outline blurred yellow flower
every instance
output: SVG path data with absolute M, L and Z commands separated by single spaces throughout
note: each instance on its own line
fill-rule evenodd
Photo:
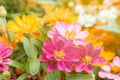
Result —
M 99 40 L 97 40 L 95 36 L 91 33 L 90 33 L 88 37 L 87 36 L 86 40 L 91 43 L 96 47 L 99 46 L 103 46 L 103 42 Z
M 23 15 L 21 20 L 20 17 L 16 16 L 18 17 L 15 17 L 15 22 L 13 21 L 9 21 L 7 25 L 8 25 L 8 30 L 19 33 L 27 34 L 36 32 L 37 30 L 38 32 L 38 26 L 40 26 L 40 19 L 37 18 L 37 15 L 29 16 L 31 15 Z
M 15 21 L 9 21 L 7 25 L 8 25 L 8 30 L 13 31 L 11 32 L 15 32 L 15 42 L 22 42 L 22 40 L 25 35 L 29 35 L 33 37 L 33 36 L 38 35 L 40 35 L 40 32 L 38 31 L 38 27 L 41 27 L 40 23 L 41 21 L 41 19 L 38 19 L 37 15 L 32 15 L 34 16 L 28 15 L 23 15 L 21 19 L 19 19 L 21 18 L 17 16 L 16 18 L 15 16 Z
M 72 23 L 76 21 L 77 21 L 78 16 L 74 16 L 76 15 L 74 14 L 68 9 L 60 8 L 56 8 L 54 11 L 50 12 L 45 16 L 44 15 L 44 20 L 46 24 L 47 22 L 49 26 L 53 26 L 57 23 L 55 22 L 62 21 L 68 23 Z

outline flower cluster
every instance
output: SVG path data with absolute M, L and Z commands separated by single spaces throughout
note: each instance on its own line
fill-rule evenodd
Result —
M 48 62 L 48 64 L 47 68 L 49 72 L 53 72 L 57 67 L 60 70 L 70 72 L 74 70 L 73 66 L 74 68 L 75 66 L 75 71 L 78 72 L 84 71 L 88 72 L 92 72 L 93 68 L 93 65 L 96 64 L 105 62 L 105 59 L 102 57 L 100 57 L 100 53 L 102 49 L 102 47 L 101 46 L 94 48 L 92 44 L 84 40 L 88 35 L 88 32 L 86 31 L 82 31 L 82 28 L 80 24 L 78 23 L 71 24 L 67 24 L 63 22 L 59 22 L 51 29 L 53 30 L 48 31 L 48 36 L 52 39 L 51 41 L 49 40 L 45 41 L 43 47 L 43 51 L 44 53 L 40 56 L 40 60 L 44 62 Z M 76 39 L 77 41 L 78 44 L 76 44 Z

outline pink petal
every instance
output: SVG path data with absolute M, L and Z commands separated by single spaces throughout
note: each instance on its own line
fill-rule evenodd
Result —
M 114 80 L 120 80 L 120 76 L 118 75 L 117 74 L 114 78 Z
M 73 68 L 72 64 L 66 62 L 65 65 L 65 70 L 66 72 L 70 72 L 74 69 Z
M 86 55 L 90 55 L 90 57 L 93 49 L 93 46 L 90 42 L 88 45 L 87 43 L 86 50 Z
M 12 64 L 13 61 L 10 59 L 3 59 L 2 64 Z
M 100 64 L 105 62 L 106 60 L 106 59 L 102 57 L 97 57 L 99 58 L 93 58 L 92 63 L 95 64 Z
M 77 22 L 73 24 L 72 23 L 73 29 L 76 33 L 80 31 L 81 31 L 82 27 L 80 23 Z
M 61 49 L 62 51 L 62 47 L 63 48 L 65 43 L 61 40 L 57 41 L 58 42 L 54 45 L 57 45 L 55 46 L 56 50 L 60 51 Z
M 50 61 L 47 59 L 45 54 L 39 56 L 40 61 L 46 62 Z
M 84 70 L 89 73 L 92 72 L 93 68 L 94 67 L 90 65 L 86 65 Z
M 57 64 L 54 62 L 49 62 L 47 66 L 47 70 L 50 72 L 54 72 L 57 67 Z
M 80 39 L 76 39 L 78 40 L 73 40 L 73 43 L 76 45 L 81 45 L 86 46 L 88 43 L 88 41 Z
M 108 73 L 107 76 L 108 79 L 112 79 L 116 76 L 114 74 L 110 73 Z M 119 79 L 118 78 L 118 80 L 119 80 Z
M 95 48 L 94 48 L 91 54 L 93 58 L 94 57 L 98 57 L 99 56 L 101 52 L 103 47 L 99 46 Z
M 107 72 L 110 72 L 111 70 L 111 69 L 110 65 L 106 65 L 102 66 L 102 69 Z
M 85 66 L 84 64 L 79 64 L 81 65 L 77 65 L 75 68 L 75 71 L 78 72 L 80 72 L 84 70 Z
M 56 26 L 55 27 L 60 35 L 64 37 L 65 37 L 65 35 L 68 25 L 64 22 L 57 22 Z
M 5 71 L 9 69 L 9 67 L 8 66 L 4 64 L 0 64 L 0 71 Z
M 62 61 L 58 62 L 57 65 L 58 69 L 63 71 L 65 68 L 65 63 Z
M 116 57 L 114 58 L 112 63 L 115 65 L 120 67 L 120 58 L 118 57 Z
M 0 42 L 0 51 L 4 49 L 5 47 L 4 48 L 4 43 L 2 42 Z
M 79 48 L 79 53 L 81 58 L 85 56 L 86 55 L 85 50 L 86 49 L 82 46 L 77 47 Z
M 6 48 L 2 51 L 0 55 L 1 55 L 2 58 L 6 58 L 12 54 L 12 47 L 8 47 Z
M 82 31 L 78 33 L 77 32 L 75 38 L 78 39 L 84 39 L 89 35 L 88 31 Z
M 106 78 L 108 73 L 103 71 L 99 71 L 98 75 L 100 76 L 98 77 L 105 78 Z
M 50 29 L 47 34 L 49 36 L 47 37 L 53 38 L 54 38 L 54 37 L 59 35 L 58 32 L 54 26 L 51 31 Z

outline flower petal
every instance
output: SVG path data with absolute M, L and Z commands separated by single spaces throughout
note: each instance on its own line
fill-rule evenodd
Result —
M 8 66 L 4 64 L 0 64 L 0 71 L 4 71 L 8 70 L 9 67 Z
M 114 80 L 120 80 L 120 76 L 118 75 L 117 74 L 114 78 Z
M 114 58 L 112 63 L 115 65 L 120 67 L 120 58 L 118 57 L 116 57 Z
M 77 65 L 75 68 L 75 71 L 78 72 L 80 72 L 84 70 L 85 66 L 84 64 L 79 64 L 81 65 Z
M 105 62 L 107 60 L 105 58 L 101 57 L 96 57 L 98 58 L 93 58 L 92 63 L 96 64 L 100 64 Z
M 2 64 L 12 64 L 13 61 L 10 59 L 3 59 Z
M 77 39 L 84 39 L 89 35 L 88 31 L 82 31 L 78 33 L 77 33 L 75 37 Z
M 46 62 L 50 61 L 47 59 L 45 54 L 39 56 L 40 61 Z
M 106 78 L 108 73 L 103 71 L 99 71 L 98 75 L 100 76 L 98 77 L 105 78 Z
M 12 47 L 8 47 L 6 48 L 1 52 L 1 56 L 2 58 L 6 58 L 12 54 Z
M 63 71 L 65 68 L 65 63 L 62 61 L 58 62 L 57 65 L 58 69 Z
M 72 64 L 65 62 L 65 70 L 66 72 L 70 72 L 74 69 L 73 68 Z
M 50 72 L 54 72 L 57 67 L 57 64 L 54 62 L 49 62 L 47 66 L 47 70 Z
M 91 65 L 86 65 L 84 69 L 85 71 L 89 73 L 92 72 L 93 68 L 93 66 Z
M 99 56 L 101 52 L 103 47 L 101 46 L 97 46 L 99 47 L 94 48 L 91 54 L 93 58 L 94 57 L 98 57 Z
M 93 45 L 90 43 L 86 45 L 86 55 L 88 55 L 89 56 L 90 54 L 90 57 L 93 49 Z
M 5 47 L 4 48 L 4 43 L 2 42 L 0 42 L 0 51 L 4 49 Z
M 111 70 L 111 69 L 110 65 L 106 65 L 102 66 L 102 69 L 107 72 L 110 72 Z
M 60 35 L 64 37 L 65 37 L 65 35 L 68 25 L 64 22 L 57 22 L 57 25 L 56 23 L 55 27 Z

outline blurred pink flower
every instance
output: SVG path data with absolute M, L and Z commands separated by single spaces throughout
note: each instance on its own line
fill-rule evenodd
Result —
M 89 73 L 92 72 L 93 68 L 93 65 L 96 64 L 105 62 L 105 59 L 103 57 L 99 57 L 100 53 L 102 49 L 102 48 L 103 47 L 99 46 L 95 48 L 92 47 L 94 46 L 90 43 L 85 46 L 87 47 L 79 46 L 79 55 L 78 55 L 75 57 L 79 59 L 79 63 L 78 61 L 75 65 L 75 68 L 76 72 L 80 72 L 84 70 L 85 71 Z
M 57 24 L 51 29 L 53 30 L 48 31 L 48 37 L 52 38 L 56 36 L 58 36 L 66 38 L 68 40 L 73 40 L 73 43 L 77 45 L 81 44 L 82 45 L 88 42 L 84 40 L 89 34 L 87 31 L 82 31 L 82 26 L 77 22 L 73 24 L 67 24 L 64 22 L 57 22 Z
M 49 72 L 53 72 L 57 67 L 59 70 L 70 72 L 73 70 L 73 64 L 71 64 L 75 61 L 79 61 L 78 60 L 74 58 L 72 54 L 76 53 L 77 52 L 77 48 L 75 48 L 71 41 L 69 41 L 64 39 L 58 38 L 60 39 L 55 38 L 54 37 L 52 41 L 48 41 L 48 40 L 44 42 L 43 50 L 44 54 L 40 55 L 40 57 L 39 57 L 42 62 L 48 62 L 47 68 Z
M 7 64 L 13 63 L 11 62 L 13 61 L 7 58 L 7 57 L 11 55 L 12 53 L 12 47 L 5 47 L 4 43 L 2 42 L 0 42 L 0 71 L 4 71 L 9 69 L 7 68 L 9 68 Z
M 113 62 L 109 64 L 103 66 L 100 72 L 98 73 L 99 77 L 104 78 L 106 78 L 112 80 L 120 80 L 120 57 L 115 57 L 113 60 Z

